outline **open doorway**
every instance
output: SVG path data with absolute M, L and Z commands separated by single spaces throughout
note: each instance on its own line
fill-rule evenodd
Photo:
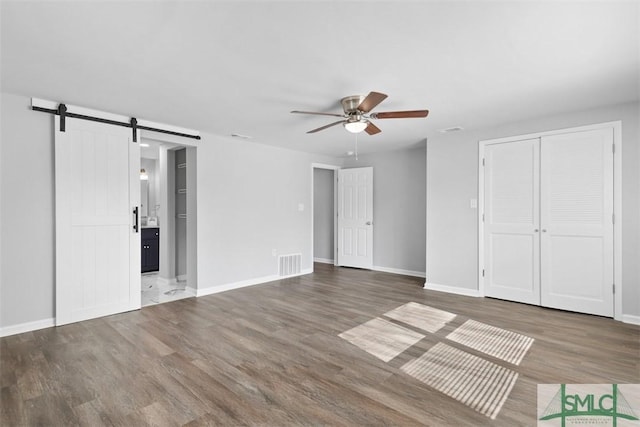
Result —
M 313 243 L 312 250 L 312 261 L 315 262 L 337 265 L 336 234 L 336 230 L 337 196 L 336 191 L 338 166 L 318 164 L 312 164 L 313 220 L 312 239 Z
M 141 169 L 140 173 L 141 193 L 141 273 L 142 307 L 194 296 L 196 292 L 196 187 L 196 148 L 182 145 L 143 138 L 141 145 Z

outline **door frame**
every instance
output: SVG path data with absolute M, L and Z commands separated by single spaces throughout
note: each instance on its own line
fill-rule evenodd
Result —
M 168 146 L 167 151 L 171 151 L 182 148 L 187 149 L 187 162 L 192 165 L 187 168 L 187 188 L 195 189 L 187 192 L 187 211 L 193 213 L 187 217 L 187 286 L 197 297 L 198 281 L 198 243 L 197 222 L 198 216 L 197 201 L 198 195 L 197 162 L 199 141 L 157 132 L 143 130 L 139 133 L 141 142 L 150 140 Z M 164 218 L 164 226 L 161 221 L 160 227 L 166 230 L 160 233 L 160 262 L 162 267 L 163 259 L 174 259 L 174 253 L 171 247 L 174 241 L 172 235 L 174 234 L 175 218 L 170 218 L 167 203 L 168 194 L 166 194 L 169 189 L 161 184 L 161 195 L 160 199 L 165 201 L 161 205 L 159 218 Z M 170 269 L 167 273 L 175 275 L 175 269 Z M 161 266 L 160 272 L 164 271 Z
M 334 255 L 333 265 L 338 266 L 337 236 L 338 228 L 337 229 L 338 202 L 337 198 L 338 188 L 338 170 L 342 169 L 341 166 L 319 163 L 311 163 L 311 200 L 310 207 L 311 211 L 310 246 L 310 260 L 311 270 L 313 273 L 314 267 L 314 249 L 315 251 L 314 242 L 314 224 L 315 220 L 314 201 L 314 192 L 315 188 L 314 175 L 314 170 L 317 169 L 332 170 L 333 174 L 334 188 L 333 187 L 334 209 L 334 225 L 333 229 L 334 239 L 334 245 L 333 249 Z
M 622 157 L 622 121 L 612 121 L 602 123 L 527 134 L 479 141 L 478 146 L 478 276 L 478 292 L 480 296 L 485 296 L 484 281 L 483 273 L 485 260 L 484 245 L 484 223 L 483 219 L 485 196 L 484 186 L 485 182 L 484 175 L 484 164 L 485 148 L 489 145 L 499 143 L 513 142 L 525 139 L 541 138 L 547 136 L 601 129 L 613 129 L 613 142 L 615 149 L 613 155 L 614 163 L 613 167 L 614 197 L 613 205 L 615 221 L 613 225 L 614 233 L 614 282 L 615 286 L 614 303 L 614 320 L 623 321 L 622 304 L 623 299 L 622 278 Z

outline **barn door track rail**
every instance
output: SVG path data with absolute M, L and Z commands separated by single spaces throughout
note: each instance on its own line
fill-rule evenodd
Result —
M 189 129 L 142 120 L 136 118 L 107 113 L 50 101 L 32 98 L 32 110 L 57 115 L 60 117 L 60 131 L 65 133 L 65 122 L 66 118 L 73 118 L 103 123 L 118 126 L 132 128 L 133 142 L 137 142 L 138 136 L 138 130 L 144 130 L 200 140 L 199 132 Z

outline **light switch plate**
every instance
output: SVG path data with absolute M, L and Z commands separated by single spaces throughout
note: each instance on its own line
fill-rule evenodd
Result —
M 298 211 L 303 212 L 305 207 L 304 208 L 304 204 L 303 203 L 299 203 L 298 206 Z

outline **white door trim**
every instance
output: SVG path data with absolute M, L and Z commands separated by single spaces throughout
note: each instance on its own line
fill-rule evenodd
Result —
M 486 146 L 491 144 L 517 141 L 527 139 L 540 138 L 546 136 L 600 129 L 613 129 L 615 150 L 614 155 L 614 213 L 615 217 L 614 230 L 614 282 L 616 286 L 614 298 L 614 320 L 623 321 L 622 304 L 623 299 L 622 278 L 622 157 L 622 121 L 614 121 L 596 124 L 534 133 L 479 141 L 478 150 L 478 246 L 478 291 L 481 296 L 485 295 L 483 275 L 485 258 L 484 249 L 484 224 L 483 220 L 484 208 L 484 177 L 483 162 Z
M 314 269 L 314 223 L 315 219 L 314 217 L 315 213 L 314 208 L 314 169 L 322 169 L 334 171 L 334 231 L 334 255 L 333 266 L 338 266 L 337 235 L 337 216 L 338 212 L 337 199 L 337 172 L 341 167 L 341 166 L 319 163 L 311 163 L 311 193 L 311 199 L 310 208 L 311 212 L 310 245 L 310 257 L 311 273 Z

